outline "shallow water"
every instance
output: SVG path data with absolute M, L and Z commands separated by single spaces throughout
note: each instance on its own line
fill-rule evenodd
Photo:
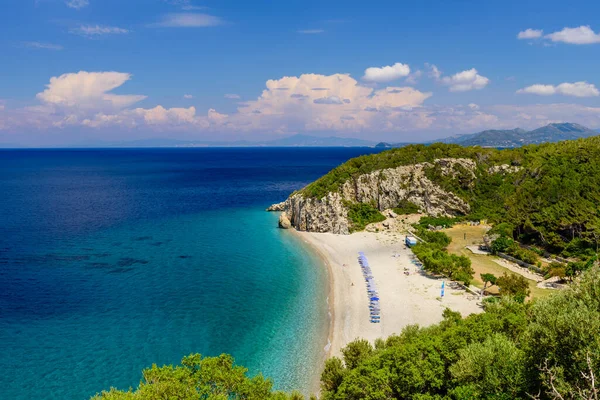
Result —
M 135 150 L 104 150 L 0 151 L 0 183 L 3 193 L 0 209 L 0 365 L 0 398 L 84 399 L 112 385 L 123 389 L 139 384 L 141 369 L 154 363 L 178 363 L 184 355 L 197 352 L 207 355 L 230 353 L 253 374 L 260 371 L 274 379 L 276 388 L 308 391 L 316 366 L 322 361 L 327 340 L 327 274 L 324 266 L 291 235 L 276 228 L 277 216 L 263 211 L 269 204 L 277 201 L 349 158 L 373 150 L 357 149 L 143 149 Z

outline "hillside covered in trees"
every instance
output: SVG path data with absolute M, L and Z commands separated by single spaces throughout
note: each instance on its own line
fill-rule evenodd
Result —
M 503 399 L 567 399 L 596 400 L 600 392 L 600 270 L 596 267 L 586 272 L 569 288 L 533 302 L 523 304 L 506 294 L 499 302 L 487 304 L 485 313 L 462 318 L 459 314 L 446 309 L 442 323 L 428 327 L 409 326 L 396 336 L 376 341 L 374 346 L 365 340 L 356 340 L 343 349 L 343 357 L 328 359 L 321 379 L 321 398 L 325 400 L 379 400 L 398 399 L 433 400 Z M 300 400 L 304 397 L 298 393 L 273 392 L 271 381 L 260 376 L 249 377 L 245 368 L 235 365 L 230 356 L 202 358 L 199 354 L 184 358 L 181 366 L 151 367 L 143 372 L 143 379 L 137 389 L 126 391 L 112 389 L 97 395 L 92 400 L 212 399 L 216 400 L 245 399 L 251 400 L 280 399 Z
M 600 136 L 583 139 L 501 150 L 477 147 L 465 147 L 451 144 L 413 145 L 349 160 L 295 194 L 315 201 L 353 186 L 359 186 L 366 177 L 377 176 L 379 188 L 386 184 L 386 174 L 402 166 L 419 165 L 427 179 L 438 187 L 468 204 L 468 212 L 453 211 L 454 215 L 473 220 L 486 219 L 493 223 L 505 223 L 512 229 L 514 238 L 523 243 L 537 244 L 557 254 L 561 253 L 566 256 L 581 255 L 589 257 L 596 252 L 600 238 Z M 468 160 L 452 165 L 450 171 L 438 160 L 454 160 Z M 360 226 L 366 225 L 365 216 L 374 215 L 375 221 L 378 215 L 370 210 L 361 213 Z M 382 209 L 374 200 L 366 204 L 376 211 Z M 410 193 L 410 182 L 406 182 L 406 193 Z M 366 203 L 359 197 L 353 200 L 357 203 Z

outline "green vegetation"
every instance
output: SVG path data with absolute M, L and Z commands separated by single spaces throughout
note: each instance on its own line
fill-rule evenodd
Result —
M 492 242 L 491 246 L 491 250 L 493 254 L 501 253 L 505 253 L 524 262 L 528 264 L 534 265 L 538 262 L 539 258 L 539 254 L 531 250 L 523 248 L 515 241 L 506 236 L 501 236 Z
M 598 378 L 600 371 L 600 290 L 600 271 L 596 268 L 587 273 L 570 288 L 556 293 L 532 303 L 523 304 L 507 294 L 499 301 L 487 303 L 485 313 L 462 318 L 458 313 L 445 310 L 443 323 L 425 328 L 410 325 L 398 335 L 376 343 L 375 348 L 364 342 L 353 342 L 347 346 L 354 350 L 343 353 L 343 360 L 334 357 L 328 360 L 322 378 L 322 392 L 324 400 L 351 399 L 417 399 L 421 400 L 514 399 L 596 399 L 600 388 Z
M 517 301 L 504 289 L 504 296 L 498 301 L 486 302 L 486 312 L 462 318 L 459 313 L 446 309 L 442 323 L 428 327 L 408 326 L 400 334 L 375 341 L 375 347 L 365 340 L 354 340 L 342 350 L 342 359 L 335 357 L 328 359 L 321 377 L 322 400 L 377 400 L 400 399 L 428 400 L 527 399 L 596 399 L 600 390 L 600 308 L 600 270 L 596 267 L 587 271 L 569 288 L 533 302 L 525 303 Z M 289 394 L 273 391 L 271 382 L 260 375 L 250 378 L 245 368 L 235 365 L 228 355 L 205 359 L 196 354 L 184 358 L 181 366 L 151 367 L 143 372 L 143 380 L 136 390 L 122 391 L 115 389 L 96 395 L 92 400 L 154 400 L 159 399 L 188 400 L 207 399 L 216 400 L 245 399 L 300 400 L 304 397 L 298 393 Z
M 524 302 L 525 298 L 530 294 L 529 284 L 526 278 L 520 275 L 514 274 L 507 274 L 506 272 L 500 277 L 496 279 L 496 284 L 500 289 L 502 295 L 508 295 L 513 297 L 520 302 Z
M 398 205 L 397 207 L 393 208 L 393 211 L 397 214 L 401 215 L 414 214 L 421 212 L 420 207 L 411 202 L 407 200 L 402 200 Z
M 504 230 L 512 226 L 511 238 L 523 243 L 537 245 L 555 254 L 586 259 L 594 255 L 600 243 L 600 143 L 600 137 L 591 137 L 585 139 L 502 150 L 476 147 L 464 147 L 449 144 L 415 145 L 393 149 L 377 154 L 355 158 L 336 168 L 301 191 L 305 196 L 321 198 L 329 192 L 338 191 L 345 182 L 355 180 L 361 175 L 382 169 L 433 161 L 440 158 L 467 158 L 476 161 L 475 177 L 457 170 L 458 178 L 441 174 L 438 167 L 433 167 L 425 173 L 439 185 L 470 203 L 471 211 L 467 218 L 473 220 L 486 219 L 493 223 L 506 223 Z M 515 173 L 491 173 L 490 168 L 501 165 L 508 165 L 520 168 Z
M 247 368 L 235 365 L 232 357 L 224 354 L 218 357 L 211 357 L 203 358 L 198 354 L 194 354 L 183 358 L 181 366 L 167 366 L 159 367 L 154 365 L 142 373 L 144 379 L 136 390 L 122 391 L 113 388 L 93 397 L 92 400 L 157 400 L 161 399 L 186 400 L 206 399 L 217 400 L 241 399 L 250 400 L 300 400 L 304 397 L 298 393 L 287 394 L 273 391 L 271 380 L 263 378 L 261 374 L 250 379 L 247 375 Z
M 365 203 L 347 203 L 345 204 L 348 209 L 348 218 L 351 224 L 350 227 L 350 232 L 365 230 L 366 225 L 371 223 L 384 221 L 385 217 L 381 213 L 373 204 Z
M 426 229 L 430 226 L 436 227 L 440 226 L 444 228 L 450 228 L 463 219 L 460 218 L 440 217 L 422 216 L 417 224 L 418 228 L 422 228 Z
M 443 232 L 435 231 L 430 231 L 422 227 L 421 223 L 414 225 L 416 226 L 419 237 L 426 242 L 420 242 L 411 248 L 413 252 L 423 264 L 424 270 L 436 275 L 444 275 L 454 280 L 462 282 L 466 285 L 470 284 L 473 278 L 474 271 L 471 266 L 471 260 L 467 257 L 448 253 L 446 248 L 451 242 L 451 238 Z

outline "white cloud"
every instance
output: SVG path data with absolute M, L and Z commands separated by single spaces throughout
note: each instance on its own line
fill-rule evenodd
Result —
M 183 98 L 184 97 L 186 99 L 193 99 L 194 97 L 193 95 L 189 94 L 184 94 Z
M 330 97 L 326 97 L 318 98 L 313 100 L 313 103 L 318 104 L 338 104 L 340 105 L 345 103 L 339 97 L 335 96 L 328 96 Z
M 371 67 L 366 69 L 364 73 L 363 80 L 369 82 L 375 82 L 379 83 L 384 82 L 388 82 L 399 79 L 399 78 L 408 76 L 410 73 L 410 67 L 406 64 L 396 63 L 391 66 L 375 67 Z
M 413 85 L 417 84 L 422 76 L 423 72 L 421 70 L 417 70 L 417 71 L 410 73 L 405 80 L 406 83 Z
M 32 41 L 34 42 L 23 42 L 23 46 L 35 49 L 56 50 L 63 50 L 63 46 L 49 43 L 38 42 Z
M 69 0 L 65 1 L 65 3 L 68 7 L 73 8 L 78 10 L 85 7 L 89 5 L 89 1 L 87 0 Z
M 593 97 L 600 96 L 600 92 L 594 85 L 583 81 L 572 83 L 562 83 L 556 86 L 552 85 L 535 84 L 519 90 L 516 92 L 522 94 L 533 94 L 547 96 L 558 94 L 575 97 Z
M 449 90 L 453 92 L 459 92 L 482 89 L 489 84 L 489 79 L 477 73 L 479 72 L 474 68 L 471 69 L 463 71 L 450 76 L 440 78 L 440 82 L 445 85 L 449 86 Z M 437 71 L 434 73 L 440 74 L 436 67 L 432 66 Z
M 564 28 L 560 31 L 549 34 L 544 37 L 554 42 L 561 42 L 571 44 L 578 44 L 576 45 L 589 44 L 600 43 L 600 33 L 596 33 L 588 26 L 582 26 L 574 28 Z
M 425 66 L 430 69 L 429 76 L 435 79 L 435 80 L 439 80 L 441 78 L 442 74 L 442 73 L 438 68 L 437 66 L 433 64 L 425 63 Z
M 297 33 L 304 34 L 318 34 L 326 32 L 322 29 L 307 29 L 305 30 L 298 30 Z
M 311 73 L 266 81 L 266 88 L 256 99 L 240 103 L 236 111 L 226 114 L 211 109 L 200 113 L 194 107 L 182 108 L 157 104 L 149 108 L 135 107 L 136 103 L 146 97 L 139 95 L 116 95 L 111 92 L 120 88 L 131 78 L 131 74 L 116 72 L 81 72 L 53 77 L 44 91 L 38 94 L 39 105 L 25 108 L 0 110 L 0 130 L 7 131 L 55 130 L 70 127 L 85 127 L 103 132 L 117 132 L 121 130 L 137 130 L 144 132 L 154 129 L 158 132 L 178 131 L 197 134 L 228 135 L 279 133 L 286 134 L 301 132 L 332 132 L 343 135 L 370 137 L 383 134 L 394 135 L 404 132 L 434 132 L 439 135 L 461 132 L 465 133 L 492 128 L 537 127 L 549 122 L 566 121 L 577 122 L 594 128 L 600 126 L 600 107 L 590 107 L 574 104 L 562 104 L 519 106 L 509 105 L 483 106 L 472 103 L 465 105 L 446 106 L 426 105 L 426 100 L 432 95 L 409 87 L 386 87 L 377 89 L 363 85 L 347 74 L 320 75 Z M 558 85 L 562 93 L 579 92 L 581 84 Z
M 543 35 L 543 30 L 530 29 L 526 29 L 526 30 L 519 32 L 517 36 L 518 39 L 534 39 L 541 38 Z
M 200 13 L 174 13 L 165 15 L 161 21 L 154 26 L 167 27 L 211 27 L 221 25 L 225 22 L 220 18 L 212 15 Z
M 108 92 L 121 86 L 132 77 L 129 73 L 109 72 L 93 72 L 79 71 L 81 72 L 64 74 L 58 77 L 52 77 L 46 89 L 42 92 L 37 94 L 37 98 L 47 105 L 66 108 L 77 109 L 111 110 L 125 108 L 146 98 L 146 96 L 140 95 L 117 95 Z
M 70 33 L 88 37 L 96 37 L 104 35 L 110 35 L 125 34 L 129 33 L 129 30 L 122 28 L 110 26 L 94 25 L 81 25 L 68 31 L 71 32 Z
M 236 94 L 225 94 L 224 97 L 228 99 L 240 99 L 241 97 L 240 95 Z

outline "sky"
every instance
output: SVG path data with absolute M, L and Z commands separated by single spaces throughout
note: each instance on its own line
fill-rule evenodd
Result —
M 40 147 L 103 143 L 154 138 L 201 141 L 267 140 L 298 134 L 360 138 L 376 141 L 415 142 L 488 129 L 536 128 L 552 122 L 576 122 L 594 129 L 600 129 L 600 3 L 596 1 L 532 0 L 381 1 L 294 0 L 248 1 L 218 0 L 0 0 L 0 144 Z

